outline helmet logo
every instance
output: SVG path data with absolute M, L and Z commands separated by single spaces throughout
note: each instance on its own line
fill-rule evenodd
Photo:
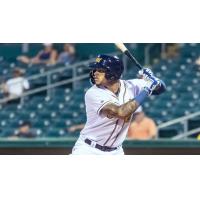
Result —
M 102 58 L 97 57 L 96 60 L 97 63 L 100 63 L 102 59 Z

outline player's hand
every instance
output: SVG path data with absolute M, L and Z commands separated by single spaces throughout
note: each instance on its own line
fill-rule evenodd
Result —
M 147 68 L 143 68 L 143 69 L 139 71 L 139 75 L 143 77 L 142 78 L 146 80 L 147 79 L 149 79 L 152 75 L 153 77 L 153 73 L 151 69 Z
M 147 76 L 146 80 L 145 78 L 146 84 L 147 85 L 143 88 L 149 93 L 147 94 L 151 95 L 153 91 L 154 91 L 157 86 L 161 84 L 160 81 L 161 80 L 154 76 Z

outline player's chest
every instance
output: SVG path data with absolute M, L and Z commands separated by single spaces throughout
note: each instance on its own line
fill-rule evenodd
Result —
M 132 94 L 127 88 L 123 88 L 123 90 L 120 90 L 120 91 L 117 95 L 112 93 L 110 94 L 110 98 L 112 102 L 114 102 L 119 105 L 121 105 L 127 102 L 132 99 L 133 99 L 133 95 Z

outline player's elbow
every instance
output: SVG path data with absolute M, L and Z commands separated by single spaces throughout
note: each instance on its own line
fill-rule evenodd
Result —
M 122 109 L 119 109 L 118 114 L 118 118 L 123 119 L 127 119 L 129 117 L 131 117 L 129 116 L 133 113 L 132 112 L 126 111 Z
M 105 116 L 109 116 L 109 118 L 113 117 L 111 118 L 127 119 L 127 117 L 128 117 L 132 114 L 132 110 L 125 108 L 125 106 L 123 105 L 120 106 L 112 104 L 110 104 L 106 106 L 101 110 L 101 113 L 105 115 Z

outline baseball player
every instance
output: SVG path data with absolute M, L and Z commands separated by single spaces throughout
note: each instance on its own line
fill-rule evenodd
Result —
M 132 115 L 151 94 L 162 94 L 165 90 L 165 85 L 162 81 L 155 77 L 150 69 L 145 68 L 139 72 L 143 77 L 143 79 L 121 80 L 120 78 L 123 72 L 124 68 L 122 61 L 118 57 L 105 55 L 99 55 L 96 59 L 96 61 L 89 66 L 91 68 L 90 77 L 93 86 L 85 93 L 85 100 L 87 121 L 72 151 L 73 155 L 124 155 L 122 144 L 126 137 L 131 120 Z

